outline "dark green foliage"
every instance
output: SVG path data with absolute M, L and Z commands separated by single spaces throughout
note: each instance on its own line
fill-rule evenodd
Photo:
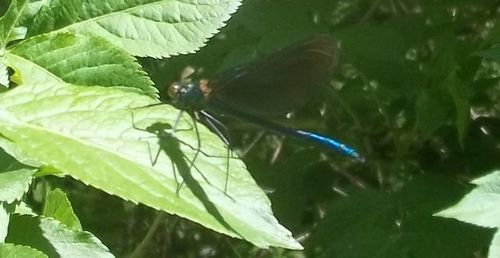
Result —
M 329 134 L 357 147 L 367 158 L 367 164 L 354 164 L 345 158 L 291 139 L 283 140 L 266 134 L 248 154 L 245 159 L 250 171 L 262 187 L 269 190 L 276 216 L 297 236 L 310 235 L 310 240 L 305 242 L 305 256 L 317 257 L 316 249 L 323 250 L 323 257 L 473 257 L 486 255 L 492 232 L 447 219 L 432 217 L 433 214 L 454 204 L 467 192 L 462 189 L 468 180 L 489 172 L 499 165 L 498 151 L 497 106 L 498 71 L 497 66 L 498 51 L 490 48 L 499 35 L 496 23 L 496 1 L 309 1 L 246 1 L 221 33 L 196 55 L 176 57 L 163 63 L 160 70 L 152 64 L 150 72 L 160 89 L 176 78 L 186 64 L 203 69 L 196 77 L 206 77 L 269 52 L 312 34 L 330 33 L 341 44 L 340 66 L 333 78 L 332 89 L 324 93 L 322 101 L 315 100 L 303 110 L 297 112 L 293 126 L 311 129 Z M 239 122 L 230 120 L 232 136 L 240 146 L 246 147 L 256 135 Z M 269 160 L 280 143 L 283 147 L 274 163 Z M 237 244 L 241 257 L 246 257 L 249 252 Z M 325 114 L 319 115 L 320 103 L 325 103 Z M 362 227 L 360 223 L 367 223 L 374 227 Z M 409 180 L 418 175 L 419 180 Z

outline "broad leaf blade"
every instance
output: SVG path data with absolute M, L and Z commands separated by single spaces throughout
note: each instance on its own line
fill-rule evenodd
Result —
M 448 218 L 453 218 L 476 225 L 489 228 L 500 228 L 500 171 L 495 171 L 485 176 L 477 179 L 471 182 L 477 185 L 476 188 L 466 195 L 460 202 L 455 205 L 437 213 L 435 215 Z M 489 248 L 489 258 L 497 257 L 500 252 L 500 237 L 497 229 Z
M 22 85 L 0 96 L 0 133 L 5 137 L 0 140 L 0 145 L 19 160 L 28 160 L 53 168 L 95 187 L 128 200 L 185 217 L 217 231 L 236 237 L 241 237 L 261 247 L 278 246 L 297 249 L 302 247 L 291 237 L 290 232 L 283 228 L 273 216 L 268 198 L 255 183 L 240 160 L 232 158 L 229 163 L 230 174 L 226 173 L 227 151 L 222 142 L 204 127 L 199 126 L 203 153 L 196 153 L 196 147 L 198 142 L 190 117 L 183 117 L 174 138 L 170 133 L 153 133 L 143 130 L 152 125 L 160 123 L 173 124 L 179 111 L 167 105 L 145 106 L 156 103 L 149 98 L 135 93 L 100 87 L 78 87 L 59 84 L 38 84 L 34 85 Z M 224 192 L 227 175 L 229 183 L 228 190 Z M 197 155 L 193 166 L 189 165 Z
M 4 243 L 8 232 L 8 227 L 10 219 L 10 213 L 9 211 L 6 203 L 0 203 L 0 243 Z
M 7 11 L 4 16 L 0 18 L 0 49 L 4 48 L 12 37 L 15 30 L 15 26 L 16 26 L 22 14 L 23 10 L 27 4 L 27 0 L 12 0 L 8 10 Z
M 72 208 L 71 204 L 66 195 L 61 189 L 55 189 L 48 192 L 46 198 L 42 215 L 46 217 L 51 217 L 59 221 L 64 224 L 70 229 L 76 231 L 81 231 L 82 227 L 78 218 L 75 214 Z
M 485 176 L 475 180 L 472 182 L 478 186 L 465 196 L 459 203 L 436 214 L 438 216 L 453 218 L 484 227 L 492 228 L 496 228 L 500 227 L 500 171 L 495 171 Z
M 9 84 L 9 78 L 7 66 L 5 66 L 4 62 L 3 64 L 3 60 L 0 60 L 0 87 L 8 88 Z
M 50 257 L 72 258 L 77 257 L 114 257 L 104 245 L 94 236 L 91 233 L 83 231 L 74 231 L 69 229 L 63 224 L 58 221 L 51 218 L 37 217 L 15 214 L 11 218 L 11 223 L 9 226 L 9 234 L 7 237 L 7 242 L 19 245 L 26 245 L 42 251 Z
M 131 54 L 140 56 L 163 57 L 193 52 L 203 46 L 208 38 L 215 34 L 240 4 L 240 0 L 168 0 L 110 1 L 92 0 L 82 1 L 72 0 L 55 0 L 41 10 L 34 20 L 34 24 L 30 28 L 29 35 L 35 35 L 50 32 L 72 31 L 76 33 L 97 35 L 103 37 L 113 44 L 127 50 Z
M 38 250 L 35 249 L 28 246 L 17 245 L 9 244 L 0 244 L 0 257 L 7 258 L 48 258 L 48 256 Z
M 114 47 L 105 40 L 95 37 L 85 37 L 66 33 L 54 35 L 43 35 L 26 40 L 16 46 L 7 53 L 7 63 L 19 72 L 24 83 L 57 82 L 61 81 L 82 86 L 91 86 L 95 85 L 106 86 L 124 86 L 138 89 L 151 96 L 157 96 L 157 90 L 135 59 L 131 57 L 126 53 Z
M 25 193 L 27 192 L 32 179 L 32 177 L 35 171 L 27 169 L 18 169 L 20 170 L 8 171 L 0 173 L 0 201 L 3 202 L 11 203 L 16 200 L 20 200 Z
M 29 207 L 26 203 L 21 201 L 18 205 L 16 205 L 14 212 L 18 214 L 25 215 L 37 216 L 39 214 L 37 214 L 33 211 L 31 207 Z
M 21 26 L 31 26 L 33 20 L 35 16 L 40 10 L 42 7 L 48 5 L 50 1 L 44 0 L 29 0 L 23 12 L 19 22 Z
M 491 258 L 500 257 L 500 233 L 497 231 L 493 238 L 491 242 L 490 247 L 488 251 L 488 257 Z

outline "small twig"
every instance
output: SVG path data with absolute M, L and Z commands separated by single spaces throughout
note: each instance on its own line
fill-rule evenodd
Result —
M 336 172 L 340 174 L 350 181 L 353 184 L 363 189 L 367 188 L 366 187 L 366 183 L 359 177 L 356 177 L 356 176 L 348 172 L 336 165 L 332 162 L 329 162 L 329 166 Z M 327 159 L 326 155 L 325 157 L 324 155 L 323 158 Z
M 160 225 L 164 216 L 165 215 L 161 212 L 157 212 L 157 215 L 148 231 L 141 242 L 140 242 L 129 257 L 129 258 L 133 258 L 140 257 L 143 251 L 147 245 L 149 245 L 153 236 Z
M 280 137 L 282 138 L 278 140 L 278 145 L 273 153 L 272 157 L 270 161 L 270 164 L 274 164 L 278 158 L 280 153 L 281 153 L 283 146 L 285 138 L 286 137 Z

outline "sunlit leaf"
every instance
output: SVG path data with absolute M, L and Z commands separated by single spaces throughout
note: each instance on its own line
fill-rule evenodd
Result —
M 476 225 L 489 228 L 500 228 L 500 171 L 495 171 L 485 176 L 472 181 L 472 183 L 476 185 L 476 188 L 469 193 L 455 205 L 437 213 L 435 215 L 448 218 L 453 218 Z M 499 232 L 497 231 L 490 245 L 489 254 L 489 258 L 497 257 L 500 252 Z
M 6 241 L 18 245 L 26 245 L 41 251 L 51 257 L 71 258 L 76 257 L 114 257 L 104 245 L 94 236 L 91 233 L 83 231 L 75 231 L 71 230 L 58 221 L 51 218 L 37 217 L 26 215 L 22 215 L 14 214 L 11 218 L 11 223 L 9 226 L 9 232 Z
M 46 217 L 51 217 L 57 220 L 66 225 L 69 229 L 77 231 L 81 231 L 82 227 L 78 218 L 75 214 L 71 205 L 71 204 L 66 195 L 63 191 L 59 189 L 55 189 L 48 192 L 46 198 L 42 215 Z
M 29 28 L 29 35 L 35 35 L 50 32 L 72 31 L 76 33 L 97 35 L 122 48 L 134 55 L 142 56 L 163 57 L 180 54 L 191 53 L 203 46 L 208 38 L 215 34 L 240 4 L 240 0 L 189 0 L 185 1 L 177 0 L 166 1 L 162 0 L 115 1 L 88 0 L 83 3 L 77 0 L 56 0 L 50 2 L 49 6 L 42 8 L 34 20 L 34 24 Z
M 79 36 L 71 34 L 58 34 L 56 35 L 43 35 L 26 40 L 9 50 L 6 54 L 7 63 L 16 69 L 24 83 L 58 82 L 62 81 L 83 86 L 91 86 L 95 85 L 106 86 L 124 86 L 138 89 L 151 96 L 157 96 L 157 89 L 153 87 L 151 81 L 134 58 L 100 38 Z
M 7 44 L 10 39 L 16 38 L 12 36 L 15 30 L 15 28 L 22 14 L 23 10 L 27 4 L 28 0 L 12 0 L 8 10 L 3 17 L 0 17 L 0 50 L 4 48 Z
M 5 238 L 7 235 L 8 231 L 8 227 L 10 220 L 10 213 L 7 208 L 7 204 L 5 203 L 0 203 L 0 243 L 4 243 L 5 242 Z
M 7 88 L 9 84 L 9 78 L 7 66 L 4 65 L 3 60 L 0 60 L 0 87 L 2 87 Z
M 227 174 L 227 149 L 220 140 L 203 126 L 199 126 L 202 154 L 195 151 L 198 141 L 190 117 L 183 118 L 174 136 L 167 132 L 150 132 L 145 129 L 160 124 L 173 124 L 179 111 L 167 105 L 146 106 L 156 103 L 150 98 L 136 93 L 100 87 L 76 87 L 60 83 L 53 84 L 21 85 L 12 90 L 0 95 L 0 145 L 20 161 L 28 160 L 51 169 L 46 171 L 61 172 L 85 183 L 130 201 L 182 216 L 222 233 L 245 239 L 260 247 L 277 246 L 297 249 L 301 246 L 292 238 L 290 232 L 280 225 L 273 216 L 268 198 L 256 184 L 241 161 L 232 157 L 229 161 L 230 174 Z M 225 192 L 226 178 L 229 183 Z M 197 157 L 192 167 L 191 162 Z
M 27 191 L 32 179 L 32 177 L 35 171 L 27 169 L 16 170 L 3 172 L 0 173 L 0 201 L 10 203 L 21 198 Z
M 41 252 L 35 249 L 28 246 L 17 245 L 2 243 L 4 244 L 0 244 L 0 257 L 7 258 L 48 258 L 48 256 Z
M 496 228 L 500 227 L 500 171 L 495 171 L 485 176 L 477 179 L 471 182 L 476 185 L 476 188 L 466 195 L 460 202 L 453 206 L 437 213 L 435 215 L 450 218 L 455 218 L 470 223 L 484 227 L 492 228 Z

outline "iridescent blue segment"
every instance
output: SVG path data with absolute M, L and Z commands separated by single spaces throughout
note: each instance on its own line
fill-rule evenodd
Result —
M 301 130 L 295 130 L 296 136 L 301 138 L 308 139 L 312 141 L 330 148 L 339 152 L 345 155 L 353 158 L 363 163 L 365 160 L 356 150 L 330 137 L 315 133 Z

